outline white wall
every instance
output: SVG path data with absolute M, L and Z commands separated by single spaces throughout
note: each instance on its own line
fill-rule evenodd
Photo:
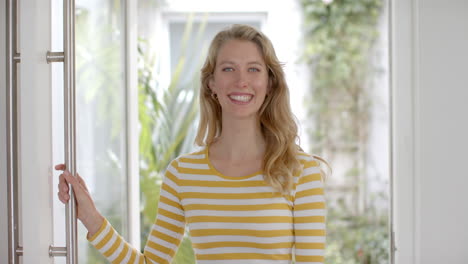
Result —
M 419 199 L 418 204 L 420 217 L 417 221 L 420 231 L 417 243 L 419 245 L 420 263 L 468 263 L 468 194 L 468 174 L 466 166 L 468 157 L 468 65 L 468 1 L 464 0 L 441 1 L 437 0 L 418 1 L 419 20 L 419 60 L 417 64 L 419 72 L 416 94 L 416 168 Z
M 441 1 L 437 0 L 395 0 L 394 4 L 392 44 L 394 48 L 393 56 L 394 134 L 394 202 L 397 255 L 396 264 L 423 264 L 442 263 L 459 264 L 468 263 L 468 202 L 468 174 L 466 170 L 468 142 L 468 69 L 467 65 L 468 59 L 468 1 L 464 0 Z
M 0 64 L 0 238 L 8 238 L 8 218 L 7 203 L 7 181 L 6 176 L 7 172 L 6 167 L 7 162 L 6 159 L 6 80 L 6 64 L 4 59 L 0 59 Z M 0 58 L 6 58 L 6 39 L 5 41 L 6 33 L 5 28 L 6 4 L 6 0 L 0 0 L 0 8 L 1 12 L 0 19 Z M 8 239 L 0 239 L 0 263 L 7 263 L 8 259 Z

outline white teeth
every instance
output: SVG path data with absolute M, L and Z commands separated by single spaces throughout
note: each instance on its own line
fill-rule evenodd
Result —
M 253 95 L 230 95 L 229 97 L 234 100 L 243 102 L 247 102 L 251 100 L 252 96 Z

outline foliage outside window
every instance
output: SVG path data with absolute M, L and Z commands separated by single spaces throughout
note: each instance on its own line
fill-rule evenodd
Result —
M 150 229 L 156 217 L 159 198 L 159 194 L 164 172 L 169 163 L 179 155 L 193 151 L 194 147 L 193 143 L 195 138 L 198 109 L 199 73 L 192 75 L 190 83 L 183 83 L 180 75 L 188 72 L 185 68 L 187 60 L 186 54 L 187 40 L 192 31 L 193 20 L 189 20 L 186 25 L 183 39 L 184 44 L 170 83 L 168 87 L 161 87 L 159 80 L 158 57 L 148 57 L 148 43 L 144 40 L 139 40 L 138 60 L 139 92 L 139 101 L 140 141 L 139 145 L 140 161 L 140 181 L 141 199 L 143 207 L 141 213 L 141 240 L 144 244 L 148 238 Z M 185 264 L 196 263 L 191 242 L 186 229 L 186 233 L 173 260 L 172 264 Z
M 335 264 L 374 263 L 389 263 L 388 208 L 379 208 L 375 202 L 377 198 L 388 200 L 387 192 L 379 193 L 370 197 L 366 191 L 368 180 L 366 176 L 367 150 L 372 100 L 371 96 L 373 87 L 372 77 L 376 72 L 371 57 L 375 42 L 379 34 L 377 26 L 384 4 L 383 0 L 322 0 L 301 0 L 304 18 L 305 40 L 304 59 L 310 68 L 311 78 L 311 89 L 305 103 L 308 108 L 310 139 L 312 146 L 311 152 L 321 154 L 332 162 L 336 160 L 345 161 L 345 175 L 331 175 L 327 181 L 332 181 L 336 177 L 341 177 L 345 183 L 339 187 L 327 183 L 327 199 L 328 205 L 326 262 Z
M 97 206 L 119 233 L 125 237 L 128 233 L 127 226 L 126 175 L 125 122 L 125 98 L 124 59 L 125 35 L 121 33 L 124 27 L 124 13 L 121 5 L 122 1 L 101 0 L 92 2 L 79 0 L 76 4 L 75 21 L 76 55 L 77 121 L 77 148 L 78 170 L 83 176 L 91 189 L 93 197 Z M 79 259 L 88 264 L 105 263 L 105 259 L 86 239 L 86 229 L 79 227 L 78 246 Z

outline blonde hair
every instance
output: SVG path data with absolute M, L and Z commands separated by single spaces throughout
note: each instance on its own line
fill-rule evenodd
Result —
M 302 168 L 297 156 L 300 149 L 296 142 L 298 138 L 298 129 L 289 103 L 289 92 L 282 67 L 276 55 L 271 41 L 263 34 L 254 28 L 246 25 L 234 25 L 218 33 L 211 43 L 205 63 L 201 70 L 201 86 L 200 99 L 201 113 L 198 131 L 195 142 L 200 146 L 208 146 L 220 135 L 222 128 L 222 122 L 221 107 L 216 99 L 212 97 L 212 92 L 208 85 L 213 75 L 219 50 L 223 44 L 230 40 L 242 40 L 254 42 L 261 51 L 268 70 L 270 90 L 263 103 L 258 113 L 262 131 L 266 144 L 266 150 L 262 165 L 265 182 L 281 193 L 288 193 L 293 189 L 294 183 L 293 176 L 300 172 Z

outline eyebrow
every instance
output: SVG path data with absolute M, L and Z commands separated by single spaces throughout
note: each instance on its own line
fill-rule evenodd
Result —
M 246 63 L 249 65 L 257 65 L 264 66 L 265 64 L 258 61 L 253 61 Z M 235 65 L 236 63 L 232 61 L 222 61 L 218 64 L 220 65 L 227 64 L 231 64 Z

